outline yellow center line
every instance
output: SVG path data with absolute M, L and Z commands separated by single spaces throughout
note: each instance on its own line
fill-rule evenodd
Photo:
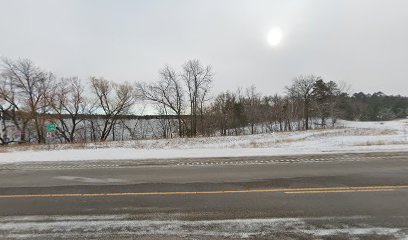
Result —
M 185 191 L 163 192 L 124 192 L 102 193 L 72 193 L 38 194 L 22 194 L 4 195 L 0 195 L 0 199 L 9 198 L 45 198 L 68 197 L 102 197 L 125 196 L 144 196 L 167 195 L 199 195 L 222 194 L 245 193 L 284 193 L 291 194 L 314 193 L 325 193 L 348 192 L 369 192 L 392 191 L 399 189 L 404 189 L 408 188 L 408 185 L 402 185 L 398 186 L 376 186 L 354 187 L 337 187 L 315 188 L 286 188 L 264 189 L 233 190 L 205 191 Z
M 318 191 L 301 191 L 283 192 L 286 194 L 313 194 L 332 193 L 345 193 L 364 192 L 387 192 L 394 191 L 397 189 L 386 188 L 388 189 L 370 189 L 352 190 L 336 190 Z

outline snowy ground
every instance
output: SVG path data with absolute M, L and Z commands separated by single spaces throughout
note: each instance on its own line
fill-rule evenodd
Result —
M 364 239 L 407 239 L 407 228 L 394 226 L 404 225 L 404 218 L 395 218 L 401 222 L 393 226 L 381 227 L 371 223 L 375 218 L 362 216 L 330 218 L 326 217 L 318 218 L 280 218 L 258 219 L 235 219 L 204 221 L 164 220 L 136 220 L 126 215 L 107 215 L 105 216 L 46 216 L 0 217 L 0 236 L 12 239 L 84 239 L 113 239 L 112 231 L 115 239 L 131 239 L 125 236 L 137 237 L 143 239 L 160 239 L 160 235 L 165 239 L 179 239 L 183 238 L 204 239 L 322 239 L 322 237 L 332 237 L 329 239 L 359 239 L 365 237 Z
M 149 159 L 219 157 L 258 156 L 304 154 L 351 152 L 394 151 L 408 151 L 408 119 L 384 122 L 359 122 L 339 121 L 336 129 L 316 130 L 253 135 L 240 136 L 180 139 L 144 140 L 135 141 L 100 143 L 76 145 L 61 145 L 25 147 L 11 147 L 0 149 L 0 163 L 43 161 L 82 160 L 128 160 Z

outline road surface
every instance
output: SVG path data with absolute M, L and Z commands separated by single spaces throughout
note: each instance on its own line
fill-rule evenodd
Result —
M 215 239 L 408 239 L 408 151 L 398 153 L 340 154 L 202 159 L 185 159 L 124 161 L 51 162 L 4 164 L 0 165 L 0 239 Z

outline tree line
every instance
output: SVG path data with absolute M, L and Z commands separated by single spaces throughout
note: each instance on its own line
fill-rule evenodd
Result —
M 239 89 L 235 92 L 229 91 L 219 94 L 209 106 L 207 114 L 208 118 L 207 123 L 213 126 L 208 129 L 216 130 L 222 135 L 229 135 L 250 134 L 280 131 L 307 130 L 313 128 L 320 128 L 333 127 L 338 117 L 341 115 L 340 104 L 341 97 L 345 94 L 338 85 L 334 81 L 325 82 L 321 77 L 313 75 L 302 75 L 297 77 L 293 80 L 292 84 L 286 87 L 286 95 L 281 95 L 263 96 L 257 91 L 255 85 L 243 90 Z
M 387 120 L 404 117 L 408 114 L 408 98 L 400 96 L 388 96 L 380 92 L 372 94 L 357 93 L 350 96 L 346 87 L 333 81 L 326 81 L 317 75 L 302 75 L 295 78 L 285 89 L 285 94 L 263 95 L 254 86 L 234 91 L 221 92 L 214 96 L 211 92 L 215 75 L 210 65 L 204 65 L 198 60 L 188 60 L 178 69 L 166 65 L 159 72 L 159 79 L 153 82 L 119 83 L 100 77 L 91 77 L 86 81 L 73 77 L 56 77 L 52 72 L 46 71 L 27 59 L 14 60 L 2 58 L 0 72 L 0 144 L 5 145 L 13 143 L 45 143 L 50 140 L 47 131 L 47 124 L 55 123 L 57 127 L 51 138 L 65 143 L 108 141 L 137 139 L 144 135 L 159 138 L 253 134 L 280 131 L 306 130 L 320 128 L 334 127 L 338 118 L 354 120 Z M 159 117 L 136 129 L 141 123 L 125 117 L 131 115 L 146 102 L 152 103 Z
M 372 94 L 366 94 L 362 92 L 354 93 L 354 94 L 346 99 L 346 104 L 343 105 L 343 112 L 344 110 L 343 118 L 348 120 L 371 121 L 378 121 L 391 120 L 400 118 L 404 118 L 408 117 L 408 98 L 400 95 L 394 96 L 387 95 L 381 92 L 377 92 Z

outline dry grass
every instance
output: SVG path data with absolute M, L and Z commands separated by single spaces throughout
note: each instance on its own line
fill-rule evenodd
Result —
M 353 146 L 372 146 L 389 145 L 401 145 L 408 144 L 408 141 L 390 141 L 379 140 L 375 141 L 367 141 L 364 143 L 353 144 L 355 145 Z
M 279 147 L 278 145 L 289 143 L 297 142 L 306 140 L 306 137 L 302 137 L 304 138 L 288 138 L 274 139 L 270 141 L 262 142 L 252 141 L 248 143 L 246 143 L 235 145 L 236 147 L 249 148 L 262 148 L 275 147 Z
M 319 133 L 314 135 L 313 137 L 321 137 L 340 136 L 366 136 L 387 135 L 393 135 L 398 134 L 398 130 L 386 129 L 374 129 L 354 128 L 342 128 L 344 129 L 340 129 L 329 131 L 323 131 Z
M 31 151 L 50 150 L 71 149 L 81 149 L 88 148 L 90 147 L 90 143 L 54 143 L 52 144 L 21 144 L 2 146 L 4 147 L 0 148 L 0 152 L 5 152 L 20 151 Z M 103 143 L 91 143 L 98 145 L 103 146 Z

